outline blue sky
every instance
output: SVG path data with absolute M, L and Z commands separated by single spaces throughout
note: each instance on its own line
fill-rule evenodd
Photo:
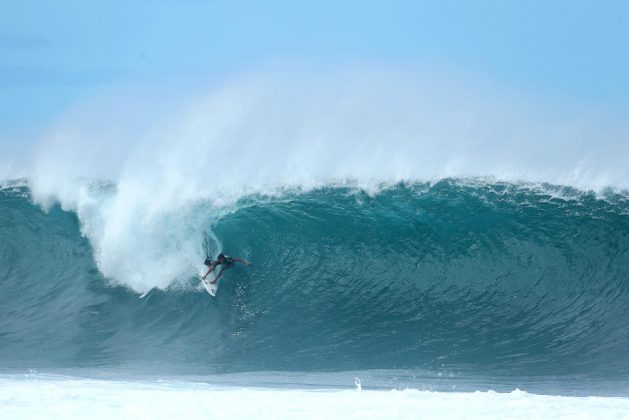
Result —
M 201 83 L 216 83 L 235 74 L 277 67 L 284 72 L 299 68 L 315 68 L 324 78 L 336 68 L 357 63 L 379 66 L 443 69 L 504 88 L 611 112 L 629 111 L 629 2 L 623 1 L 351 1 L 158 1 L 3 1 L 0 9 L 0 142 L 10 142 L 11 134 L 47 125 L 74 103 L 109 88 L 122 85 L 155 88 L 165 84 L 186 89 Z

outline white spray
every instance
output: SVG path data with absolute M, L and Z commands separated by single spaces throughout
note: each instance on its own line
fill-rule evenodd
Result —
M 375 191 L 383 183 L 456 177 L 490 177 L 502 180 L 544 182 L 572 185 L 584 188 L 629 187 L 629 168 L 623 158 L 629 155 L 629 128 L 623 124 L 590 120 L 577 116 L 529 111 L 533 106 L 522 101 L 510 101 L 492 92 L 399 73 L 389 73 L 358 77 L 350 75 L 323 82 L 313 79 L 289 80 L 270 77 L 249 78 L 213 92 L 176 111 L 172 111 L 127 132 L 117 122 L 115 107 L 73 114 L 59 123 L 39 148 L 30 176 L 35 200 L 45 206 L 58 200 L 64 208 L 78 212 L 83 232 L 92 243 L 99 268 L 106 278 L 142 293 L 153 287 L 166 288 L 195 274 L 204 255 L 201 232 L 240 197 L 254 192 L 275 193 L 286 187 L 312 188 L 326 184 L 350 180 L 368 191 Z M 97 179 L 113 179 L 113 184 L 103 186 Z

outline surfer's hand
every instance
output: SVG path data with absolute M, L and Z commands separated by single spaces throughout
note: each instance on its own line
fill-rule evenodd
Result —
M 251 264 L 251 262 L 247 261 L 245 261 L 245 264 L 248 266 L 252 265 Z

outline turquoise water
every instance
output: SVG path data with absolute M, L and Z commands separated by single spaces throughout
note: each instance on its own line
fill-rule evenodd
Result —
M 120 243 L 95 240 L 108 237 L 108 228 L 93 228 L 94 220 L 54 205 L 45 210 L 33 203 L 28 185 L 0 189 L 0 370 L 91 370 L 145 374 L 196 375 L 247 372 L 331 372 L 379 370 L 422 373 L 422 383 L 441 386 L 444 377 L 484 378 L 484 383 L 507 383 L 527 378 L 535 384 L 578 378 L 579 386 L 604 379 L 621 383 L 629 372 L 629 330 L 623 327 L 629 323 L 629 197 L 617 192 L 598 194 L 548 185 L 536 186 L 494 182 L 446 180 L 432 183 L 398 184 L 372 194 L 350 187 L 326 187 L 304 192 L 288 191 L 272 196 L 246 195 L 224 212 L 204 201 L 160 218 L 161 242 L 143 242 L 142 231 Z M 183 229 L 195 246 L 187 276 L 179 276 L 165 287 L 159 282 L 143 299 L 123 272 L 106 268 L 111 249 L 135 243 L 147 256 L 187 249 L 174 232 L 180 232 L 181 218 L 193 221 Z M 216 300 L 200 289 L 195 275 L 204 256 L 204 242 L 214 256 L 219 250 L 253 261 L 252 267 L 239 266 L 225 273 Z M 146 262 L 159 271 L 166 260 L 158 258 Z

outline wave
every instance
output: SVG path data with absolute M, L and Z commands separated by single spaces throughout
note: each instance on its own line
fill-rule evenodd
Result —
M 550 185 L 520 184 L 474 179 L 432 181 L 383 185 L 375 193 L 347 183 L 304 189 L 277 189 L 274 194 L 246 193 L 233 200 L 219 201 L 181 191 L 182 201 L 152 204 L 141 191 L 126 184 L 91 181 L 41 208 L 36 191 L 21 183 L 0 190 L 1 265 L 4 292 L 0 296 L 0 367 L 134 366 L 139 369 L 191 371 L 395 369 L 453 369 L 547 375 L 575 374 L 620 375 L 629 373 L 625 350 L 629 344 L 629 333 L 619 326 L 629 321 L 629 196 L 621 192 L 597 193 Z M 203 242 L 208 236 L 214 254 L 220 250 L 252 260 L 253 267 L 236 267 L 227 273 L 215 301 L 199 288 L 197 274 L 204 256 Z

